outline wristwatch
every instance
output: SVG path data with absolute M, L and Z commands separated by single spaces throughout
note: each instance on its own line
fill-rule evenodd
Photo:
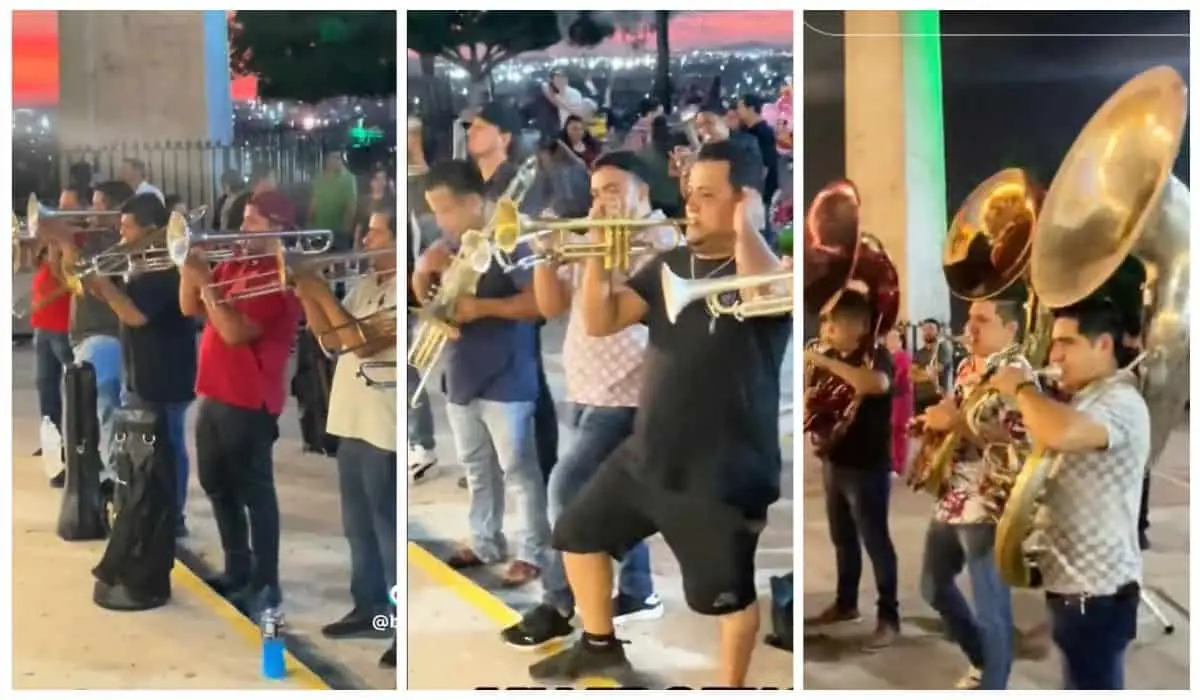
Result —
M 1024 390 L 1031 388 L 1036 392 L 1040 391 L 1040 390 L 1036 382 L 1032 380 L 1024 380 L 1016 386 L 1013 396 L 1018 398 Z

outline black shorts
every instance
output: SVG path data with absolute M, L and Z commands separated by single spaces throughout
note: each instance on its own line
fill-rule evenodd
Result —
M 618 452 L 612 456 L 569 504 L 556 521 L 553 533 L 553 547 L 562 552 L 585 554 L 604 552 L 619 560 L 638 543 L 660 531 L 680 565 L 686 602 L 691 609 L 704 615 L 725 615 L 745 609 L 754 603 L 757 597 L 754 566 L 755 554 L 763 522 L 748 520 L 734 507 L 708 499 L 671 491 L 635 480 L 628 472 Z

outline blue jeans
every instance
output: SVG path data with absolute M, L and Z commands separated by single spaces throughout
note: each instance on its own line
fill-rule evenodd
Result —
M 390 604 L 389 594 L 397 579 L 397 506 L 396 495 L 398 460 L 396 452 L 383 450 L 363 440 L 341 437 L 337 451 L 340 503 L 343 527 L 350 549 L 351 559 L 351 592 L 355 609 L 367 613 L 387 612 Z
M 33 339 L 35 354 L 35 370 L 40 412 L 41 416 L 50 418 L 60 435 L 63 415 L 62 380 L 65 365 L 70 364 L 73 360 L 73 355 L 67 334 L 35 329 Z
M 574 433 L 574 440 L 551 472 L 548 488 L 549 518 L 552 526 L 566 506 L 598 471 L 602 463 L 632 432 L 635 414 L 635 408 L 574 405 L 570 407 L 569 424 Z M 619 570 L 618 591 L 642 602 L 654 593 L 648 547 L 643 541 L 633 547 L 622 560 Z M 574 599 L 565 576 L 561 553 L 552 550 L 542 576 L 544 593 L 543 602 L 567 613 L 574 611 Z
M 994 560 L 995 525 L 989 524 L 951 525 L 936 521 L 931 522 L 927 531 L 921 578 L 921 590 L 924 600 L 939 613 L 951 637 L 961 648 L 973 666 L 982 670 L 980 690 L 1006 690 L 1013 662 L 1013 620 L 1010 588 L 1002 581 Z M 965 566 L 971 581 L 974 613 L 956 584 L 955 579 Z
M 1123 690 L 1125 681 L 1124 665 L 1125 653 L 1130 642 L 1136 638 L 1138 610 L 1140 605 L 1139 588 L 1135 585 L 1130 585 L 1116 595 L 1090 597 L 1083 601 L 1076 596 L 1046 595 L 1053 638 L 1061 653 L 1064 690 Z
M 435 429 L 428 395 L 423 389 L 419 396 L 419 400 L 415 408 L 411 407 L 412 394 L 408 393 L 409 400 L 408 445 L 429 450 L 435 450 Z M 407 365 L 407 383 L 410 393 L 420 380 L 420 374 L 411 365 Z M 411 315 L 408 318 L 408 329 L 411 336 L 413 330 L 415 317 Z
M 120 342 L 115 336 L 90 336 L 74 347 L 74 360 L 79 363 L 88 363 L 93 366 L 96 377 L 97 401 L 97 410 L 99 425 L 99 452 L 104 469 L 113 470 L 113 445 L 112 441 L 114 413 L 122 405 L 123 369 Z
M 518 559 L 544 569 L 549 551 L 550 528 L 547 516 L 546 485 L 539 467 L 534 432 L 534 402 L 500 402 L 477 399 L 465 405 L 447 404 L 447 415 L 459 462 L 465 469 L 469 492 L 469 518 L 473 551 L 485 563 L 497 563 L 506 557 L 506 545 L 502 531 L 506 485 L 519 504 L 521 526 L 516 538 Z
M 872 563 L 878 592 L 877 613 L 879 621 L 899 627 L 897 558 L 888 527 L 888 513 L 891 479 L 891 471 L 888 465 L 836 466 L 825 460 L 823 471 L 826 512 L 836 560 L 837 596 L 835 603 L 840 610 L 857 610 L 859 589 L 862 571 L 862 550 L 864 546 Z

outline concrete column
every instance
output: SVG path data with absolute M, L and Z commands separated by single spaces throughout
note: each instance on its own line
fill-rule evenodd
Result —
M 941 246 L 948 227 L 941 87 L 940 42 L 936 11 L 846 11 L 845 16 L 846 174 L 856 184 L 862 197 L 861 227 L 881 240 L 899 271 L 901 287 L 901 320 L 916 321 L 932 316 L 948 323 L 950 317 L 949 293 L 941 269 Z
M 187 171 L 189 176 L 176 175 L 173 179 L 189 182 L 194 191 L 214 177 L 211 160 L 183 150 L 160 157 L 129 148 L 128 144 L 210 141 L 229 143 L 232 139 L 232 120 L 227 19 L 225 11 L 59 11 L 60 101 L 57 132 L 61 149 L 114 148 L 122 152 L 116 156 L 139 157 L 151 166 L 150 180 L 161 187 L 166 173 L 155 170 Z M 196 193 L 179 192 L 195 203 Z

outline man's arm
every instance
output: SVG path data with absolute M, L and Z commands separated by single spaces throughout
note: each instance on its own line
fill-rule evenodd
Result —
M 1017 392 L 1017 407 L 1022 417 L 1027 433 L 1033 442 L 1054 451 L 1074 453 L 1102 450 L 1112 446 L 1114 431 L 1099 421 L 1065 403 L 1060 402 L 1036 390 L 1035 386 L 1027 385 Z
M 481 298 L 473 297 L 471 303 L 475 318 L 494 318 L 515 321 L 534 321 L 542 318 L 538 308 L 538 304 L 533 286 L 526 288 L 511 296 L 502 298 Z
M 262 327 L 252 319 L 229 303 L 223 302 L 224 294 L 218 287 L 205 286 L 201 293 L 208 322 L 214 328 L 225 343 L 232 346 L 251 344 L 262 335 Z M 264 300 L 270 297 L 259 297 Z
M 583 296 L 581 308 L 585 331 L 591 336 L 600 337 L 612 335 L 644 319 L 649 310 L 649 304 L 640 294 L 629 287 L 616 284 L 608 271 L 604 270 L 602 259 L 590 258 L 586 260 L 580 292 Z M 652 264 L 644 267 L 631 281 L 632 286 L 641 281 L 648 284 L 653 282 L 643 277 L 657 278 L 659 264 Z
M 763 208 L 761 193 L 751 188 L 743 188 L 742 200 L 735 215 L 735 229 L 736 235 L 734 255 L 737 274 L 742 275 L 756 275 L 777 272 L 783 269 L 781 262 L 760 232 L 765 225 L 765 212 Z M 757 287 L 742 291 L 744 299 L 751 299 L 757 296 L 770 293 L 768 287 Z
M 889 374 L 878 367 L 855 366 L 827 356 L 816 356 L 813 360 L 821 367 L 838 377 L 852 387 L 855 392 L 860 395 L 880 395 L 888 393 L 891 383 Z
M 340 304 L 326 283 L 318 278 L 306 276 L 297 280 L 297 296 L 304 310 L 309 330 L 327 352 L 336 353 L 346 348 L 353 348 L 352 352 L 358 357 L 367 358 L 396 345 L 397 339 L 395 335 L 383 335 L 370 325 L 359 322 Z
M 205 316 L 205 306 L 201 297 L 201 291 L 204 285 L 212 280 L 210 276 L 195 267 L 196 263 L 188 262 L 181 270 L 179 292 L 179 303 L 181 311 L 186 317 L 201 318 Z
M 96 296 L 108 304 L 123 325 L 134 327 L 141 327 L 147 324 L 150 319 L 123 290 L 118 287 L 106 276 L 92 276 L 85 281 L 85 286 Z

